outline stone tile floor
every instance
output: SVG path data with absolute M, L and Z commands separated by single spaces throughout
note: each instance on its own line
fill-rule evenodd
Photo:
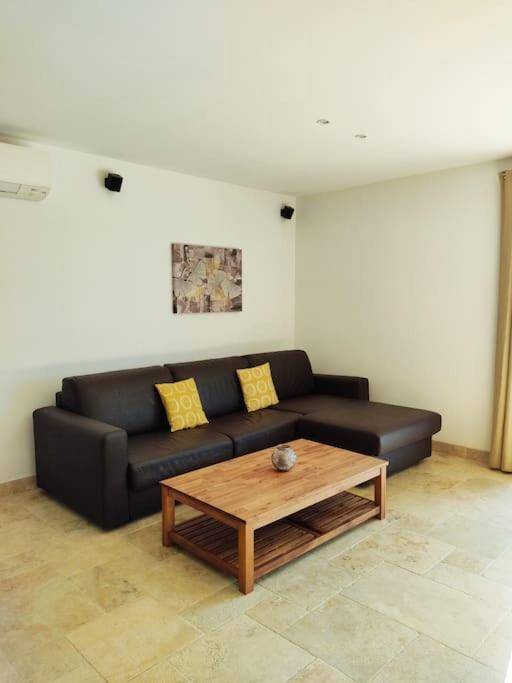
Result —
M 495 683 L 504 681 L 512 649 L 512 476 L 489 470 L 481 463 L 436 453 L 429 460 L 388 480 L 389 516 L 385 521 L 373 520 L 260 580 L 252 594 L 241 596 L 232 580 L 177 549 L 161 547 L 158 514 L 109 533 L 103 533 L 38 491 L 0 497 L 0 682 L 5 683 L 33 682 L 90 683 L 101 681 L 151 683 L 211 682 L 380 683 L 468 682 Z M 178 508 L 180 519 L 194 514 L 187 507 Z

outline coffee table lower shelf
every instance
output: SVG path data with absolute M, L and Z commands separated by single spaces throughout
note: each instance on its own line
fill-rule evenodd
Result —
M 267 526 L 256 529 L 254 533 L 254 577 L 258 578 L 295 558 L 328 541 L 347 530 L 380 514 L 380 506 L 373 501 L 351 493 L 343 492 Z M 201 515 L 177 525 L 169 534 L 169 542 L 175 543 L 203 560 L 232 575 L 239 577 L 238 539 L 237 530 L 206 515 Z

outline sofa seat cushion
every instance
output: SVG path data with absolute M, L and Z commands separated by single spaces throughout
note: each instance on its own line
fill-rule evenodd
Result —
M 441 429 L 441 416 L 434 412 L 374 402 L 339 398 L 339 409 L 309 414 L 301 418 L 298 425 L 299 436 L 350 450 L 370 455 L 380 456 L 418 441 L 428 438 Z
M 280 401 L 274 408 L 275 410 L 290 411 L 306 415 L 312 413 L 335 412 L 343 409 L 345 398 L 326 394 L 308 394 L 306 395 Z
M 132 436 L 128 438 L 128 461 L 129 487 L 133 490 L 140 490 L 157 485 L 160 480 L 226 460 L 233 456 L 233 446 L 231 441 L 226 435 L 216 432 L 206 425 L 192 429 L 179 431 L 173 433 L 167 430 Z
M 242 455 L 264 449 L 296 438 L 296 424 L 300 414 L 283 411 L 277 411 L 273 409 L 263 409 L 249 413 L 244 411 L 230 414 L 212 419 L 210 423 L 210 427 L 227 435 L 233 441 L 235 455 Z

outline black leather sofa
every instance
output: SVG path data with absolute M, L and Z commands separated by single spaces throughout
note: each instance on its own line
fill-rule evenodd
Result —
M 441 416 L 433 412 L 370 402 L 368 380 L 364 378 L 314 374 L 306 352 L 293 350 L 132 369 L 65 378 L 56 399 L 56 406 L 40 408 L 34 412 L 34 426 L 37 484 L 49 494 L 104 528 L 113 528 L 158 510 L 160 506 L 159 480 L 301 437 L 389 460 L 388 473 L 396 472 L 431 455 L 431 436 L 441 428 Z M 190 378 L 195 378 L 209 424 L 192 429 L 171 433 L 154 384 Z M 258 365 L 270 361 L 273 379 L 280 402 L 271 408 L 250 413 L 246 411 L 235 369 Z

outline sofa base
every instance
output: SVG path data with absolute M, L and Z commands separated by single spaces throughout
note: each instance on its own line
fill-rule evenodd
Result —
M 432 446 L 432 441 L 430 437 L 405 446 L 390 452 L 384 455 L 379 455 L 378 457 L 389 462 L 387 473 L 391 474 L 399 472 L 418 463 L 425 458 L 431 456 Z
M 160 485 L 158 484 L 143 490 L 128 492 L 128 500 L 130 520 L 131 521 L 153 514 L 161 510 L 161 498 Z

